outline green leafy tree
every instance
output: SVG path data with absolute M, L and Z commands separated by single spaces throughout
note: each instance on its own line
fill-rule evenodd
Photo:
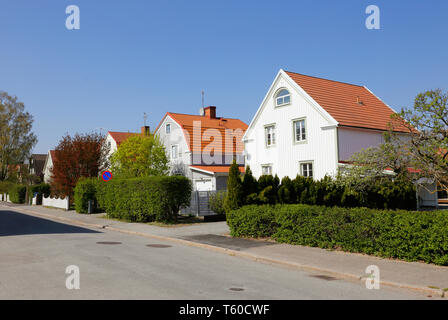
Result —
M 114 175 L 127 178 L 136 177 L 159 176 L 167 175 L 169 171 L 169 162 L 164 145 L 160 142 L 159 138 L 153 135 L 146 136 L 138 135 L 134 135 L 125 140 L 119 147 L 117 151 L 111 156 L 111 169 Z
M 448 190 L 448 94 L 438 89 L 424 92 L 418 95 L 415 99 L 413 109 L 403 109 L 400 113 L 392 115 L 389 131 L 384 134 L 384 143 L 376 147 L 367 148 L 353 155 L 350 160 L 351 164 L 344 168 L 339 176 L 337 181 L 356 189 L 357 192 L 361 192 L 379 178 L 384 177 L 384 169 L 393 170 L 395 178 L 410 181 L 417 181 L 420 177 L 435 178 L 443 189 Z M 407 129 L 405 134 L 396 132 L 398 127 Z M 415 169 L 411 174 L 409 168 Z
M 256 179 L 254 177 L 250 168 L 250 166 L 247 166 L 245 172 L 242 182 L 242 186 L 244 195 L 244 202 L 246 203 L 251 202 L 247 199 L 249 195 L 256 194 L 257 194 L 258 190 L 258 183 Z
M 233 210 L 237 209 L 243 205 L 243 198 L 244 194 L 243 189 L 239 168 L 235 160 L 234 160 L 229 170 L 229 175 L 227 183 L 227 194 L 224 203 L 224 207 L 226 214 Z
M 0 181 L 6 180 L 8 173 L 8 168 L 13 164 L 21 164 L 28 158 L 32 149 L 37 142 L 36 136 L 31 132 L 33 120 L 32 115 L 25 111 L 25 107 L 22 102 L 18 102 L 18 98 L 14 96 L 10 96 L 7 92 L 0 91 Z

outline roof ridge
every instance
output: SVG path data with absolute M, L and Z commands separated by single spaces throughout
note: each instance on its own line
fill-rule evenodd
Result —
M 313 76 L 304 74 L 291 71 L 283 70 L 287 73 L 290 73 L 299 75 L 312 78 L 329 81 L 339 83 L 350 85 L 358 87 L 365 87 L 364 85 L 354 84 L 352 83 L 335 80 L 325 78 L 321 77 Z
M 212 118 L 208 118 L 204 116 L 192 114 L 183 113 L 175 112 L 167 112 L 168 114 L 181 115 L 196 117 L 203 117 L 204 119 L 211 120 L 220 120 L 224 119 L 237 120 L 242 121 L 242 120 L 238 118 L 220 117 Z

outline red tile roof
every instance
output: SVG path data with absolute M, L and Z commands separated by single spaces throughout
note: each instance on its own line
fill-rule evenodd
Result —
M 230 166 L 190 166 L 191 168 L 195 168 L 201 170 L 217 173 L 228 173 L 230 168 Z M 239 166 L 239 169 L 241 173 L 244 173 L 245 171 L 245 167 L 243 166 Z
M 110 134 L 112 138 L 116 141 L 117 145 L 118 146 L 128 138 L 133 135 L 138 135 L 137 133 L 123 132 L 113 132 L 109 131 L 108 133 Z
M 366 128 L 382 130 L 388 130 L 388 125 L 391 121 L 391 115 L 396 113 L 365 87 L 357 85 L 330 80 L 304 75 L 287 71 L 285 71 L 288 75 L 340 124 L 340 126 L 345 126 Z M 395 127 L 394 131 L 405 132 L 410 132 L 403 125 Z
M 202 152 L 206 146 L 209 150 L 213 150 L 225 154 L 226 138 L 231 140 L 232 136 L 226 135 L 226 130 L 232 130 L 235 135 L 233 139 L 232 153 L 242 153 L 244 149 L 244 145 L 242 142 L 242 138 L 248 126 L 248 125 L 238 119 L 226 118 L 219 117 L 211 118 L 205 116 L 184 114 L 168 112 L 162 120 L 156 130 L 157 131 L 161 124 L 168 115 L 181 126 L 184 131 L 185 137 L 189 146 L 190 151 L 195 152 Z M 198 120 L 201 124 L 201 133 L 200 137 L 193 136 L 193 123 Z M 221 139 L 214 137 L 218 136 L 218 131 Z M 231 144 L 230 140 L 228 140 L 227 145 Z
M 50 154 L 53 162 L 54 162 L 56 158 L 56 154 L 55 150 L 50 150 Z

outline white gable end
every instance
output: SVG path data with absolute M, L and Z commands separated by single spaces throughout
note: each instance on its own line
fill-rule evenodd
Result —
M 301 174 L 301 164 L 311 164 L 313 171 L 313 177 L 319 179 L 328 174 L 336 173 L 337 163 L 337 122 L 281 69 L 274 81 L 244 136 L 246 161 L 251 168 L 255 176 L 259 177 L 263 172 L 262 167 L 270 167 L 273 175 L 277 174 L 280 178 L 287 176 L 294 178 L 297 174 Z M 290 103 L 280 106 L 276 106 L 276 96 L 283 88 L 290 92 Z M 305 139 L 297 141 L 295 126 L 295 121 L 301 121 L 305 128 Z M 272 146 L 267 146 L 267 127 L 274 127 L 275 142 Z

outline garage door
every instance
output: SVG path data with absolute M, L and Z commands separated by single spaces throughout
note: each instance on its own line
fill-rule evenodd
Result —
M 211 191 L 212 189 L 212 181 L 210 180 L 199 180 L 195 182 L 195 186 L 197 191 Z

